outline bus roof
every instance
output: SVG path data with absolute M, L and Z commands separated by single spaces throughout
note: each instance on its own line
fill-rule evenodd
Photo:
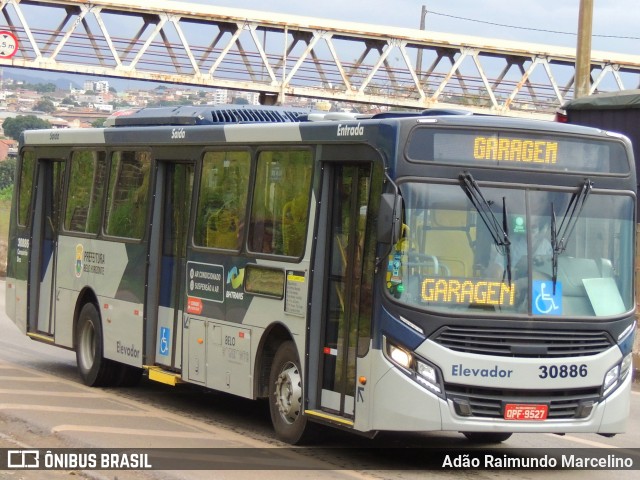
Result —
M 234 105 L 216 106 L 190 106 L 147 108 L 117 112 L 105 122 L 105 128 L 36 130 L 24 131 L 19 145 L 82 145 L 111 143 L 116 137 L 121 144 L 147 144 L 157 142 L 161 144 L 184 143 L 209 143 L 241 141 L 300 141 L 304 138 L 322 141 L 371 141 L 371 136 L 349 133 L 350 126 L 367 127 L 377 124 L 395 125 L 399 129 L 402 125 L 422 123 L 441 126 L 546 132 L 550 134 L 568 135 L 575 134 L 602 138 L 606 135 L 602 130 L 581 126 L 563 124 L 549 121 L 489 115 L 476 115 L 464 110 L 452 109 L 431 109 L 413 112 L 387 112 L 371 115 L 343 112 L 319 112 L 308 109 L 274 106 Z M 183 129 L 190 131 L 186 137 Z M 167 137 L 166 128 L 171 130 Z

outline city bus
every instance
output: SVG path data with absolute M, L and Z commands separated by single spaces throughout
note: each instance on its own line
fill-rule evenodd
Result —
M 88 386 L 133 386 L 144 376 L 169 385 L 186 383 L 251 399 L 267 399 L 276 438 L 292 444 L 308 441 L 321 424 L 373 437 L 379 431 L 457 431 L 473 442 L 502 442 L 517 432 L 596 433 L 608 436 L 623 432 L 630 407 L 635 310 L 634 294 L 636 177 L 631 144 L 624 136 L 586 127 L 533 120 L 467 114 L 455 111 L 389 112 L 369 116 L 303 111 L 285 107 L 233 106 L 184 107 L 119 111 L 100 128 L 25 131 L 21 139 L 10 225 L 6 309 L 11 320 L 31 339 L 75 351 L 81 380 Z

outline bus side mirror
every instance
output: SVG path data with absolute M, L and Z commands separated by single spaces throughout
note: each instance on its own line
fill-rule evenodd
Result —
M 402 196 L 390 193 L 382 193 L 378 217 L 377 230 L 378 241 L 382 243 L 394 245 L 399 240 L 402 226 L 401 220 Z

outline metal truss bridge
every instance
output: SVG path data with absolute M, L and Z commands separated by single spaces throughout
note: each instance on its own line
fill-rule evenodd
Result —
M 327 100 L 399 107 L 426 108 L 452 105 L 509 115 L 550 114 L 574 95 L 575 49 L 545 45 L 448 34 L 236 9 L 165 0 L 155 0 L 144 5 L 138 0 L 0 0 L 0 66 L 52 71 L 261 92 L 265 98 L 308 97 Z M 640 56 L 594 51 L 592 55 L 592 91 L 608 91 L 638 88 L 640 84 Z

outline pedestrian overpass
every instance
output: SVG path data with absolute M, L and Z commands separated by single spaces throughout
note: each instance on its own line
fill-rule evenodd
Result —
M 156 0 L 145 5 L 136 0 L 0 0 L 0 66 L 52 71 L 259 92 L 266 103 L 301 97 L 395 107 L 419 108 L 460 106 L 485 112 L 514 115 L 551 114 L 573 95 L 576 51 L 570 48 L 331 20 L 164 0 Z M 640 84 L 640 56 L 594 51 L 592 55 L 591 91 L 608 91 L 638 88 Z

